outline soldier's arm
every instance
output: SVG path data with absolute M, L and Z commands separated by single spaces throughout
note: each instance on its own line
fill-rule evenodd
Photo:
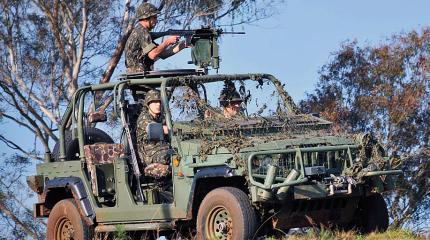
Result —
M 166 40 L 156 47 L 149 51 L 147 55 L 150 59 L 154 60 L 158 58 L 168 47 L 177 43 L 179 39 L 179 36 L 172 36 L 166 39 Z
M 186 41 L 184 40 L 183 40 L 174 45 L 172 45 L 166 48 L 159 56 L 161 59 L 165 59 L 177 53 L 183 49 L 187 47 Z

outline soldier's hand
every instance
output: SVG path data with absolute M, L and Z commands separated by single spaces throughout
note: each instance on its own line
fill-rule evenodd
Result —
M 180 37 L 180 36 L 172 36 L 168 37 L 165 41 L 168 45 L 173 45 L 175 44 L 179 41 Z
M 163 125 L 163 132 L 164 134 L 168 134 L 168 127 L 165 125 Z
M 205 120 L 207 118 L 213 117 L 211 116 L 214 114 L 211 114 L 213 113 L 208 110 L 205 110 L 204 115 Z
M 191 36 L 187 36 L 185 39 L 184 43 L 185 47 L 184 45 L 185 48 L 191 47 L 191 41 L 192 37 Z

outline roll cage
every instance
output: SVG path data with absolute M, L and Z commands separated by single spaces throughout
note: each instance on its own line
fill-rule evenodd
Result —
M 124 104 L 124 90 L 128 88 L 139 87 L 146 89 L 153 89 L 159 87 L 161 94 L 163 107 L 165 111 L 166 124 L 169 130 L 169 137 L 173 140 L 173 126 L 172 117 L 169 108 L 169 102 L 166 87 L 186 86 L 192 84 L 200 84 L 220 81 L 239 80 L 249 80 L 258 81 L 262 79 L 268 79 L 276 88 L 287 109 L 290 114 L 297 114 L 298 110 L 288 93 L 284 90 L 281 84 L 273 75 L 267 74 L 253 73 L 255 74 L 212 75 L 202 75 L 204 76 L 191 75 L 169 76 L 174 74 L 163 76 L 153 76 L 138 75 L 134 74 L 130 76 L 126 75 L 120 76 L 120 81 L 116 82 L 86 86 L 79 88 L 74 95 L 65 112 L 59 128 L 60 153 L 59 158 L 61 162 L 66 160 L 64 138 L 66 129 L 70 124 L 75 126 L 77 136 L 79 143 L 79 154 L 82 162 L 85 160 L 83 149 L 84 145 L 84 117 L 85 97 L 90 92 L 105 91 L 109 90 L 113 91 L 114 111 L 120 116 L 125 114 L 121 106 Z M 50 162 L 51 158 L 45 156 L 45 162 Z

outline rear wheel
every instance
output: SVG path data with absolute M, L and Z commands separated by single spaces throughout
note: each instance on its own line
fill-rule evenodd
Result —
M 200 206 L 197 217 L 197 235 L 198 239 L 234 239 L 252 239 L 257 223 L 255 212 L 250 203 L 247 195 L 242 191 L 236 188 L 230 187 L 221 187 L 213 190 L 206 195 Z
M 91 229 L 86 224 L 81 217 L 78 210 L 76 205 L 73 199 L 65 199 L 56 203 L 50 214 L 48 219 L 47 232 L 47 240 L 76 240 L 91 239 Z

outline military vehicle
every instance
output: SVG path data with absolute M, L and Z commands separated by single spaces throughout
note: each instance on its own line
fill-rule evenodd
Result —
M 133 233 L 136 238 L 149 238 L 153 232 L 190 232 L 199 239 L 253 239 L 265 234 L 274 235 L 287 232 L 291 228 L 313 226 L 338 227 L 344 229 L 356 229 L 363 232 L 384 231 L 388 225 L 387 207 L 381 194 L 394 188 L 394 177 L 402 172 L 391 168 L 391 162 L 380 143 L 370 134 L 348 134 L 331 133 L 331 123 L 313 114 L 300 113 L 281 83 L 271 74 L 207 74 L 206 67 L 219 65 L 217 40 L 218 32 L 205 29 L 202 34 L 195 32 L 192 39 L 192 57 L 198 69 L 149 72 L 122 75 L 117 82 L 84 86 L 77 91 L 64 113 L 59 129 L 59 139 L 52 153 L 46 154 L 44 163 L 37 165 L 37 174 L 28 178 L 28 185 L 38 194 L 38 201 L 34 206 L 34 217 L 48 217 L 47 239 L 89 239 L 104 233 L 123 231 Z M 148 138 L 155 141 L 164 141 L 170 145 L 171 175 L 162 179 L 142 174 L 143 168 L 136 149 L 136 123 L 138 115 L 146 109 L 141 103 L 149 89 L 160 89 L 168 134 L 163 134 L 162 125 L 155 123 L 148 126 Z M 237 89 L 241 99 L 241 115 L 226 119 L 219 105 L 219 94 L 226 85 Z

